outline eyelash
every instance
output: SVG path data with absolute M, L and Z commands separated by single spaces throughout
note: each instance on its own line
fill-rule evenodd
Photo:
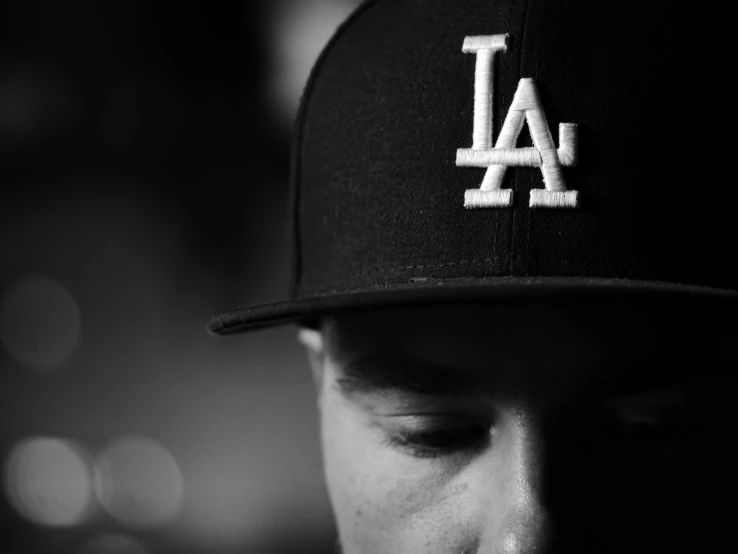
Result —
M 404 451 L 417 458 L 436 458 L 477 449 L 487 443 L 489 439 L 489 430 L 479 425 L 475 426 L 437 429 L 426 429 L 418 431 L 405 431 L 392 433 L 385 439 L 388 445 L 399 450 Z

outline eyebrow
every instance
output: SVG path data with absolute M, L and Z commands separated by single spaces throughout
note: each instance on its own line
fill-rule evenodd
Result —
M 368 394 L 381 392 L 396 391 L 435 396 L 466 396 L 480 393 L 482 381 L 480 377 L 460 368 L 443 366 L 412 358 L 389 358 L 371 357 L 352 361 L 341 366 L 341 374 L 336 381 L 343 394 Z

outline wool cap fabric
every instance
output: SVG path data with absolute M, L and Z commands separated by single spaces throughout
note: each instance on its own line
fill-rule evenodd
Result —
M 229 334 L 291 321 L 302 321 L 339 310 L 443 302 L 519 302 L 549 298 L 621 297 L 738 300 L 738 275 L 734 268 L 738 195 L 718 154 L 722 105 L 712 72 L 717 52 L 711 45 L 706 7 L 661 0 L 646 2 L 594 2 L 588 0 L 372 0 L 363 5 L 339 29 L 315 65 L 303 97 L 294 135 L 289 215 L 292 285 L 285 302 L 236 309 L 210 321 L 211 333 Z M 533 79 L 549 131 L 558 147 L 560 123 L 576 124 L 577 164 L 560 168 L 567 189 L 578 192 L 577 208 L 530 207 L 530 198 L 545 187 L 540 166 L 507 166 L 501 189 L 513 191 L 509 207 L 466 208 L 465 191 L 480 188 L 487 168 L 458 166 L 456 150 L 472 148 L 478 55 L 462 51 L 466 38 L 506 35 L 506 49 L 496 53 L 490 76 L 492 142 L 497 140 L 522 80 Z M 514 148 L 532 148 L 530 125 L 525 124 Z

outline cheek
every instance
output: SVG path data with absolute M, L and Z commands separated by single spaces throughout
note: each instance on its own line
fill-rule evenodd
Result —
M 437 553 L 452 554 L 475 551 L 481 526 L 475 523 L 480 520 L 473 507 L 481 504 L 476 496 L 482 491 L 474 485 L 473 473 L 446 460 L 414 458 L 383 444 L 378 430 L 369 426 L 363 416 L 335 399 L 324 398 L 321 420 L 326 478 L 345 554 L 383 553 L 430 554 Z

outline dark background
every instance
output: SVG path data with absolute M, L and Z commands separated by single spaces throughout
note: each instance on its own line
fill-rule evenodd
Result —
M 266 0 L 241 3 L 28 0 L 3 3 L 0 13 L 0 431 L 0 553 L 148 554 L 163 553 L 315 553 L 332 551 L 334 531 L 322 476 L 312 384 L 291 326 L 222 340 L 208 336 L 203 328 L 210 317 L 237 305 L 277 300 L 286 293 L 288 262 L 284 239 L 290 130 L 300 90 L 318 51 L 359 0 Z

